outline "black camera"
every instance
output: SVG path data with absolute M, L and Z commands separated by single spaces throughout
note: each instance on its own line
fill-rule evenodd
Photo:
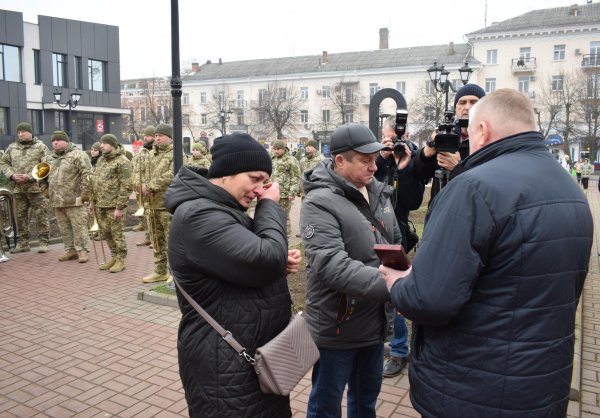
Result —
M 437 152 L 448 152 L 453 153 L 459 150 L 461 142 L 461 137 L 452 131 L 456 127 L 461 128 L 468 127 L 468 119 L 459 119 L 455 121 L 453 120 L 454 114 L 450 110 L 445 113 L 444 122 L 438 126 L 439 133 L 435 136 L 433 140 L 428 141 L 427 145 L 436 149 Z

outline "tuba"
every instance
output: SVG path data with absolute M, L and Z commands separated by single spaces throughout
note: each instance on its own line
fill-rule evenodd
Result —
M 17 223 L 15 209 L 14 194 L 9 190 L 4 188 L 0 188 L 0 262 L 4 262 L 11 259 L 3 252 L 2 240 L 5 240 L 9 249 L 11 248 L 10 243 L 11 237 L 13 240 L 13 246 L 16 246 L 17 238 Z
M 50 166 L 48 163 L 42 162 L 34 166 L 33 170 L 32 168 L 31 176 L 38 182 L 44 179 L 49 175 L 50 171 Z

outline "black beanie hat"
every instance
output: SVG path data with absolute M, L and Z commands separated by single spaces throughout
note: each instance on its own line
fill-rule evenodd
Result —
M 479 86 L 475 84 L 466 84 L 459 89 L 456 94 L 454 100 L 454 106 L 455 108 L 459 99 L 464 96 L 471 95 L 478 97 L 480 99 L 486 95 L 485 91 Z
M 213 160 L 208 172 L 208 178 L 217 178 L 236 174 L 244 172 L 257 171 L 263 171 L 271 175 L 272 171 L 272 161 L 266 149 L 253 138 L 249 135 L 244 133 L 233 133 L 216 139 L 211 149 L 212 158 Z

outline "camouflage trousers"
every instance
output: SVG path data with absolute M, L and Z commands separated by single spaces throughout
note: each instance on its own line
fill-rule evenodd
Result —
M 39 243 L 48 243 L 50 230 L 49 223 L 48 210 L 49 206 L 48 199 L 41 193 L 14 193 L 15 205 L 15 214 L 17 221 L 17 229 L 18 241 L 21 246 L 28 246 L 30 237 L 29 226 L 30 211 L 31 209 L 31 216 L 36 219 Z
M 105 239 L 110 250 L 112 258 L 125 258 L 127 254 L 127 246 L 124 235 L 125 213 L 120 220 L 114 220 L 114 214 L 115 208 L 103 208 L 96 207 L 95 209 L 98 223 L 103 239 Z
M 53 209 L 62 237 L 65 250 L 73 250 L 78 251 L 87 250 L 88 244 L 88 216 L 86 208 L 83 206 L 72 206 L 68 207 L 54 207 Z
M 153 246 L 154 256 L 154 272 L 160 274 L 167 274 L 168 270 L 167 266 L 168 246 L 168 240 L 170 224 L 170 215 L 165 209 L 150 209 L 146 211 L 147 215 L 147 219 L 150 237 L 151 242 Z
M 290 213 L 293 202 L 286 198 L 282 197 L 279 202 L 280 206 L 283 208 L 286 213 L 287 231 L 287 235 L 290 236 L 291 234 L 291 230 Z

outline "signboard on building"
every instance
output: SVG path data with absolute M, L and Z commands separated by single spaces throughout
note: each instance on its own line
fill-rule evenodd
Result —
M 96 119 L 95 122 L 96 129 L 96 133 L 104 133 L 104 120 L 102 119 Z

